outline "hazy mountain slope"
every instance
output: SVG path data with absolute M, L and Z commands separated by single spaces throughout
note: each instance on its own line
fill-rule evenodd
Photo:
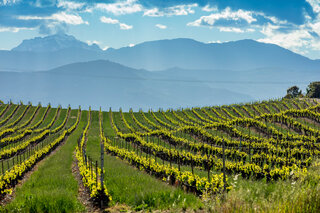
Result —
M 258 100 L 282 97 L 286 94 L 286 90 L 295 84 L 305 91 L 306 86 L 312 81 L 320 78 L 320 73 L 316 72 L 301 72 L 293 70 L 282 69 L 266 68 L 239 71 L 221 70 L 198 70 L 176 68 L 172 68 L 167 70 L 157 72 L 153 72 L 153 78 L 168 79 L 179 81 L 188 81 L 188 79 L 193 79 L 193 81 L 205 84 L 210 87 L 217 88 L 226 89 L 239 92 L 239 93 L 248 94 L 252 97 Z
M 33 71 L 38 71 L 52 69 L 64 65 L 77 62 L 83 62 L 100 59 L 104 58 L 103 52 L 98 52 L 89 50 L 74 48 L 68 48 L 70 49 L 65 49 L 57 51 L 51 52 L 31 52 L 9 51 L 0 51 L 0 70 L 5 71 L 14 71 L 18 72 Z
M 15 101 L 21 100 L 26 101 L 30 100 L 34 103 L 40 101 L 43 103 L 62 104 L 65 106 L 70 103 L 74 108 L 79 104 L 85 107 L 91 106 L 97 110 L 99 106 L 117 109 L 120 107 L 127 110 L 131 107 L 137 110 L 141 107 L 145 110 L 151 108 L 155 109 L 162 108 L 194 106 L 234 103 L 244 101 L 254 100 L 247 95 L 224 89 L 214 89 L 202 83 L 192 83 L 158 80 L 157 77 L 150 78 L 152 74 L 142 70 L 136 70 L 114 63 L 107 61 L 94 61 L 86 63 L 75 63 L 45 72 L 22 73 L 4 72 L 0 72 L 0 99 L 7 100 L 11 99 Z
M 160 70 L 175 67 L 190 69 L 215 69 L 238 70 L 244 70 L 268 67 L 282 68 L 298 70 L 300 69 L 307 70 L 316 70 L 320 71 L 320 62 L 316 60 L 312 60 L 275 45 L 262 43 L 251 40 L 245 40 L 223 43 L 216 43 L 206 44 L 190 39 L 175 39 L 171 40 L 163 40 L 146 42 L 130 47 L 121 48 L 117 50 L 106 50 L 107 59 L 135 68 L 142 68 L 150 70 Z
M 38 37 L 29 40 L 25 40 L 17 47 L 10 51 L 0 51 L 0 70 L 12 71 L 37 71 L 50 69 L 71 63 L 102 59 L 107 59 L 136 69 L 161 70 L 177 67 L 188 69 L 206 69 L 213 70 L 217 69 L 232 70 L 247 70 L 261 68 L 267 68 L 293 70 L 297 70 L 301 72 L 309 71 L 320 72 L 320 60 L 311 60 L 303 56 L 294 53 L 277 45 L 261 43 L 251 40 L 243 40 L 218 44 L 219 43 L 209 44 L 200 42 L 190 39 L 182 39 L 162 40 L 146 42 L 138 44 L 133 47 L 126 47 L 118 49 L 110 49 L 103 51 L 96 45 L 89 45 L 84 42 L 78 40 L 72 36 L 62 34 L 58 34 L 42 38 Z

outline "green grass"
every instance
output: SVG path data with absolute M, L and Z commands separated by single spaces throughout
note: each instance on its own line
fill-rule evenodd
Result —
M 36 128 L 39 129 L 40 129 L 47 126 L 52 120 L 54 117 L 55 113 L 57 109 L 58 108 L 50 108 L 45 118 L 41 124 Z M 58 115 L 59 117 L 59 114 Z
M 35 106 L 31 106 L 26 112 L 24 116 L 22 118 L 16 125 L 17 126 L 19 126 L 23 124 L 29 119 L 30 119 L 31 115 L 33 114 L 37 107 Z M 11 123 L 17 120 L 17 118 L 23 113 L 21 112 L 18 117 L 17 115 L 16 118 L 13 119 Z
M 56 120 L 53 125 L 50 129 L 53 130 L 62 124 L 64 120 L 67 115 L 67 109 L 61 109 L 60 112 L 59 116 Z
M 132 209 L 139 210 L 144 208 L 149 209 L 183 209 L 181 208 L 197 209 L 201 208 L 202 204 L 199 198 L 192 194 L 187 194 L 180 189 L 166 184 L 163 182 L 131 166 L 127 163 L 113 156 L 105 155 L 105 161 L 104 166 L 106 173 L 105 175 L 106 185 L 113 198 L 113 204 L 124 204 L 130 206 Z M 88 136 L 87 149 L 87 153 L 95 160 L 100 160 L 100 145 L 98 116 L 98 112 L 92 112 L 92 121 Z M 105 119 L 104 118 L 104 127 L 111 125 Z M 110 133 L 110 128 L 106 131 Z
M 72 172 L 73 153 L 77 144 L 77 141 L 81 134 L 83 128 L 86 122 L 87 113 L 82 111 L 82 118 L 78 127 L 68 138 L 65 144 L 53 155 L 52 155 L 39 165 L 39 167 L 22 186 L 17 188 L 15 200 L 9 204 L 5 208 L 6 211 L 19 212 L 19 211 L 26 212 L 80 212 L 85 211 L 85 207 L 77 200 L 78 192 L 78 184 L 73 175 Z
M 233 189 L 224 196 L 217 196 L 213 198 L 209 198 L 205 203 L 206 209 L 211 212 L 287 212 L 320 212 L 320 162 L 318 159 L 309 169 L 307 175 L 294 180 L 290 180 L 271 182 L 242 179 L 241 177 L 235 178 L 235 176 L 229 177 L 232 179 Z
M 5 127 L 5 126 L 9 125 L 15 121 L 16 121 L 18 117 L 22 115 L 23 111 L 27 108 L 27 105 L 22 105 L 21 107 L 20 105 L 16 111 L 12 116 L 1 128 Z
M 33 119 L 29 124 L 29 125 L 26 126 L 29 127 L 30 127 L 37 123 L 42 117 L 46 109 L 46 107 L 41 107 L 38 111 Z
M 0 119 L 0 121 L 7 119 L 9 115 L 13 112 L 16 106 L 17 105 L 12 104 L 12 105 L 8 107 L 8 108 L 5 112 Z M 5 122 L 4 122 L 2 126 L 0 126 L 1 127 L 6 125 L 6 124 L 11 118 L 10 119 Z M 14 113 L 17 113 L 18 109 L 17 111 Z

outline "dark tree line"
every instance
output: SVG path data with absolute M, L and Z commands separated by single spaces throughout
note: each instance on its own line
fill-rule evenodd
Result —
M 305 97 L 310 98 L 320 98 L 320 83 L 319 81 L 317 82 L 311 82 L 308 86 L 306 90 L 306 94 Z M 297 86 L 293 86 L 287 89 L 287 93 L 285 97 L 283 98 L 291 98 L 304 97 L 301 90 Z

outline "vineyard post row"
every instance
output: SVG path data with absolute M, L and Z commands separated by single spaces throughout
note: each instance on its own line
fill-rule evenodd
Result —
M 104 182 L 104 145 L 102 139 L 100 142 L 100 149 L 101 147 L 100 154 L 101 152 L 100 161 L 100 169 L 97 161 L 93 161 L 91 157 L 87 154 L 86 145 L 87 139 L 87 135 L 91 122 L 91 108 L 89 108 L 88 115 L 88 120 L 87 124 L 82 133 L 78 141 L 78 145 L 76 149 L 76 154 L 77 162 L 80 173 L 83 178 L 82 179 L 83 185 L 88 188 L 90 192 L 90 196 L 94 202 L 99 204 L 100 208 L 104 208 L 112 199 L 111 195 L 108 192 Z

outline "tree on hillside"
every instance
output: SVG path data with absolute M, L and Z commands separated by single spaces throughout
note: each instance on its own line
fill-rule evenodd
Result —
M 308 86 L 307 88 L 307 92 L 306 97 L 311 98 L 320 98 L 320 82 L 311 82 Z
M 295 86 L 293 86 L 288 89 L 287 90 L 287 96 L 286 94 L 285 98 L 295 98 L 301 96 L 302 94 L 301 90 L 299 90 L 299 87 Z

